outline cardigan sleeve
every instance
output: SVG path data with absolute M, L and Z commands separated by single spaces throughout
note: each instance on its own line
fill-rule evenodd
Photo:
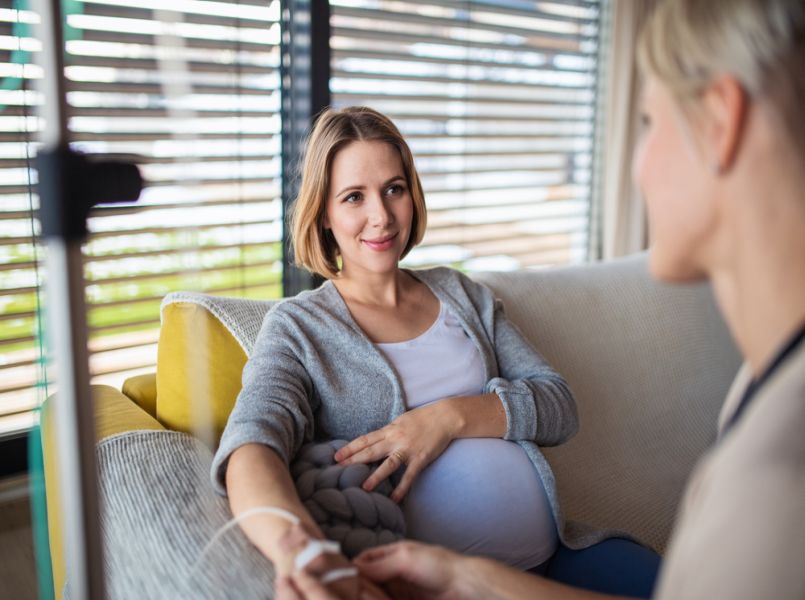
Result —
M 313 383 L 302 362 L 287 314 L 276 308 L 268 313 L 259 333 L 252 353 L 243 370 L 242 387 L 221 438 L 219 447 L 214 457 L 211 470 L 214 487 L 219 494 L 225 494 L 225 473 L 229 458 L 237 448 L 250 443 L 259 443 L 273 449 L 287 465 L 303 443 L 313 438 Z
M 492 298 L 493 322 L 493 340 L 495 356 L 498 364 L 499 376 L 492 379 L 485 385 L 485 392 L 494 392 L 500 397 L 507 417 L 507 428 L 504 439 L 515 441 L 531 441 L 543 446 L 558 445 L 572 438 L 578 430 L 578 419 L 575 400 L 565 379 L 548 365 L 516 326 L 506 317 L 501 301 Z M 488 295 L 492 292 L 486 288 Z

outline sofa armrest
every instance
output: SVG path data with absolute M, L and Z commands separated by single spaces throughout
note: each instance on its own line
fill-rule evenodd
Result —
M 128 378 L 124 382 L 122 388 L 123 394 L 128 397 L 136 404 L 151 416 L 156 417 L 157 388 L 156 383 L 156 373 L 149 373 Z
M 107 437 L 128 431 L 145 429 L 152 430 L 159 430 L 166 429 L 155 418 L 124 393 L 110 386 L 100 385 L 91 386 L 95 406 L 96 432 L 98 442 Z
M 56 454 L 57 450 L 54 430 L 52 426 L 54 417 L 53 410 L 54 398 L 50 397 L 43 404 L 41 414 L 42 439 L 48 522 L 48 533 L 53 574 L 54 590 L 57 598 L 61 597 L 66 577 L 63 541 L 63 522 L 60 507 L 60 484 Z M 163 430 L 164 428 L 157 420 L 146 412 L 120 391 L 110 386 L 102 385 L 92 385 L 91 390 L 95 406 L 96 434 L 98 440 L 128 431 L 139 430 Z

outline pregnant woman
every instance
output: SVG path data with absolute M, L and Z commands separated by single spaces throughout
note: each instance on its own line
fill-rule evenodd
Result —
M 369 490 L 394 473 L 400 474 L 391 498 L 404 504 L 408 537 L 443 544 L 457 550 L 495 558 L 522 569 L 538 568 L 558 547 L 556 493 L 542 483 L 554 481 L 537 445 L 560 445 L 577 431 L 576 405 L 564 379 L 547 365 L 508 319 L 489 289 L 448 268 L 406 271 L 398 263 L 425 235 L 426 211 L 422 189 L 408 146 L 390 119 L 368 108 L 350 108 L 322 113 L 311 135 L 291 224 L 296 262 L 328 279 L 321 287 L 282 302 L 267 315 L 243 375 L 243 386 L 213 462 L 213 479 L 219 491 L 227 494 L 235 516 L 267 506 L 281 509 L 299 519 L 307 537 L 324 537 L 295 492 L 287 465 L 304 443 L 314 440 L 353 439 L 335 455 L 342 464 L 377 462 L 381 464 L 363 486 Z M 287 519 L 263 512 L 240 521 L 247 536 L 274 563 L 279 575 L 289 573 L 295 555 L 309 545 Z M 344 557 L 328 554 L 315 568 L 343 573 L 349 565 Z M 360 583 L 353 576 L 331 584 L 345 597 L 357 595 Z

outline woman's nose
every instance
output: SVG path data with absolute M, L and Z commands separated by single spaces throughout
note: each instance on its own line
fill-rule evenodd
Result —
M 381 197 L 374 197 L 370 204 L 370 210 L 369 221 L 372 226 L 379 227 L 384 227 L 393 222 L 393 215 L 386 203 Z

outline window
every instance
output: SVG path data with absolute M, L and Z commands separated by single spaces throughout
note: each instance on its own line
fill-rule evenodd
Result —
M 135 155 L 149 184 L 137 204 L 100 206 L 89 219 L 91 235 L 84 248 L 93 381 L 120 384 L 127 375 L 154 370 L 161 298 L 177 288 L 246 297 L 280 297 L 282 268 L 279 178 L 279 2 L 241 1 L 236 3 L 189 0 L 75 0 L 64 3 L 69 120 L 73 148 L 92 153 Z M 27 162 L 35 153 L 36 121 L 31 112 L 39 97 L 29 90 L 32 78 L 41 76 L 31 57 L 40 48 L 28 26 L 38 18 L 33 12 L 11 8 L 0 10 L 3 81 L 0 126 L 0 257 L 0 413 L 6 413 L 5 430 L 26 427 L 25 413 L 39 402 L 33 389 L 40 352 L 36 338 L 37 289 L 42 280 L 34 243 L 36 198 L 30 194 Z
M 62 0 L 66 26 L 66 65 L 73 146 L 88 153 L 134 155 L 149 183 L 138 204 L 99 206 L 90 219 L 91 236 L 84 248 L 93 381 L 119 385 L 126 376 L 154 370 L 161 298 L 172 290 L 193 289 L 223 295 L 266 298 L 281 296 L 284 260 L 281 241 L 280 2 L 276 0 Z M 405 259 L 408 265 L 449 264 L 467 270 L 528 268 L 586 260 L 588 251 L 600 3 L 596 0 L 432 0 L 412 3 L 393 0 L 330 0 L 331 97 L 334 105 L 368 104 L 390 115 L 410 142 L 424 184 L 429 211 L 429 229 L 423 244 Z M 0 433 L 28 428 L 31 410 L 41 400 L 35 389 L 42 350 L 37 336 L 42 249 L 35 244 L 37 198 L 30 192 L 36 174 L 28 168 L 36 149 L 37 120 L 32 111 L 40 99 L 31 83 L 42 74 L 32 59 L 40 47 L 30 30 L 37 17 L 22 0 L 0 0 Z
M 393 0 L 331 0 L 332 92 L 334 105 L 367 104 L 391 116 L 411 145 L 424 186 L 429 213 L 429 228 L 422 246 L 412 251 L 406 262 L 413 265 L 450 264 L 469 270 L 517 269 L 587 260 L 595 104 L 598 1 L 444 0 L 404 3 Z

